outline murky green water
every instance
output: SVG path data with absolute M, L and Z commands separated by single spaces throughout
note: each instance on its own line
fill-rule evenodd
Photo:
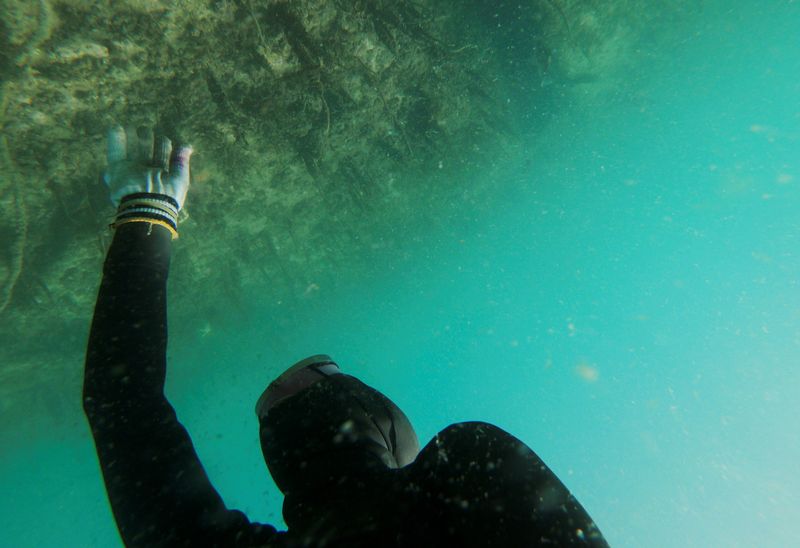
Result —
M 366 269 L 309 274 L 296 300 L 284 301 L 263 293 L 253 300 L 264 304 L 203 322 L 171 339 L 168 394 L 192 437 L 210 476 L 228 505 L 244 510 L 251 519 L 280 525 L 280 499 L 261 460 L 253 404 L 266 383 L 285 366 L 308 354 L 328 352 L 347 370 L 386 393 L 406 411 L 424 442 L 449 422 L 480 419 L 498 424 L 531 445 L 576 494 L 613 546 L 790 546 L 797 542 L 796 523 L 800 516 L 800 430 L 796 427 L 800 342 L 800 94 L 799 3 L 707 2 L 670 48 L 648 56 L 614 92 L 585 97 L 547 115 L 547 128 L 516 142 L 509 153 L 462 185 L 483 191 L 457 193 L 438 203 L 435 218 L 418 219 L 413 208 L 384 230 L 393 243 L 363 250 Z M 4 428 L 0 457 L 0 544 L 12 546 L 113 546 L 119 542 L 76 391 L 74 399 L 33 399 L 29 414 Z M 207 286 L 171 285 L 174 298 L 202 298 Z M 176 263 L 202 243 L 188 238 L 177 243 Z M 76 330 L 70 349 L 86 334 Z

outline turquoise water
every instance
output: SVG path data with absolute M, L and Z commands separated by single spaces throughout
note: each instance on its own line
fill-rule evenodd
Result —
M 369 277 L 343 281 L 334 292 L 321 286 L 308 310 L 308 324 L 287 330 L 277 319 L 256 313 L 240 323 L 218 326 L 191 345 L 172 345 L 168 394 L 193 437 L 202 460 L 228 505 L 245 510 L 252 519 L 280 524 L 280 500 L 261 461 L 253 405 L 264 385 L 283 367 L 310 353 L 329 352 L 349 371 L 386 393 L 406 411 L 424 442 L 450 422 L 481 419 L 498 424 L 529 444 L 569 486 L 598 523 L 612 546 L 790 546 L 798 543 L 800 430 L 796 424 L 800 383 L 800 215 L 800 47 L 800 3 L 770 2 L 761 7 L 723 8 L 711 3 L 678 49 L 666 52 L 631 74 L 628 87 L 560 114 L 545 133 L 530 138 L 517 157 L 502 160 L 494 172 L 474 175 L 495 180 L 497 191 L 489 200 L 456 199 L 442 209 L 438 230 L 410 239 L 402 256 L 374 249 L 375 269 Z M 15 447 L 4 448 L 0 473 L 0 544 L 19 546 L 111 546 L 119 544 L 77 395 L 68 425 L 80 436 L 58 435 L 51 443 L 25 444 L 25 432 L 52 426 L 35 414 L 20 429 Z

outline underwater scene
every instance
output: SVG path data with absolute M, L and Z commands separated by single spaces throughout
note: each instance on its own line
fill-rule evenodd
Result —
M 193 148 L 190 189 L 180 213 L 169 278 L 166 396 L 186 429 L 209 479 L 227 507 L 285 531 L 281 494 L 265 465 L 254 406 L 268 384 L 294 363 L 313 354 L 328 354 L 345 371 L 385 394 L 408 416 L 422 446 L 452 423 L 484 420 L 527 444 L 569 489 L 613 547 L 764 547 L 800 545 L 800 426 L 800 166 L 800 2 L 793 0 L 513 0 L 119 0 L 0 0 L 0 546 L 122 546 L 81 399 L 87 341 L 116 217 L 104 174 L 108 128 L 145 126 Z

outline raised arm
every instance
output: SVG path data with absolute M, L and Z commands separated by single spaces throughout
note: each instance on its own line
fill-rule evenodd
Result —
M 133 136 L 116 127 L 109 135 L 109 170 L 107 176 L 113 202 L 119 206 L 114 239 L 107 256 L 89 338 L 85 367 L 83 402 L 94 438 L 111 506 L 123 541 L 129 546 L 229 546 L 268 545 L 278 539 L 274 527 L 250 523 L 241 511 L 228 510 L 211 484 L 197 456 L 189 436 L 164 395 L 167 335 L 166 292 L 172 240 L 177 234 L 177 214 L 188 191 L 190 148 L 181 148 L 172 155 L 169 140 L 158 140 L 154 155 L 152 133 L 140 132 Z

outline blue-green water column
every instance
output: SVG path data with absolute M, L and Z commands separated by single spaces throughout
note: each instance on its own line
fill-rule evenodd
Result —
M 278 333 L 275 319 L 263 314 L 240 325 L 217 326 L 192 344 L 173 341 L 168 391 L 214 482 L 229 505 L 246 511 L 252 519 L 280 524 L 280 500 L 261 460 L 252 405 L 265 384 L 294 360 L 315 352 L 331 352 L 346 369 L 388 394 L 409 414 L 424 442 L 452 421 L 481 419 L 496 423 L 531 445 L 575 493 L 596 520 L 613 546 L 790 546 L 797 542 L 794 524 L 800 519 L 799 431 L 796 427 L 800 339 L 800 220 L 800 55 L 796 40 L 800 9 L 796 1 L 766 3 L 706 3 L 704 16 L 674 41 L 676 49 L 652 52 L 618 92 L 579 99 L 543 133 L 532 137 L 522 157 L 509 157 L 500 172 L 474 175 L 494 180 L 497 194 L 478 204 L 465 199 L 442 207 L 439 229 L 414 242 L 402 257 L 376 250 L 374 276 L 344 281 L 336 291 L 321 285 L 308 305 L 313 312 L 304 327 Z M 37 426 L 36 409 L 0 462 L 0 544 L 19 546 L 112 546 L 119 542 L 105 498 L 91 443 L 75 401 L 75 436 L 59 436 L 50 443 L 25 444 L 24 432 Z

